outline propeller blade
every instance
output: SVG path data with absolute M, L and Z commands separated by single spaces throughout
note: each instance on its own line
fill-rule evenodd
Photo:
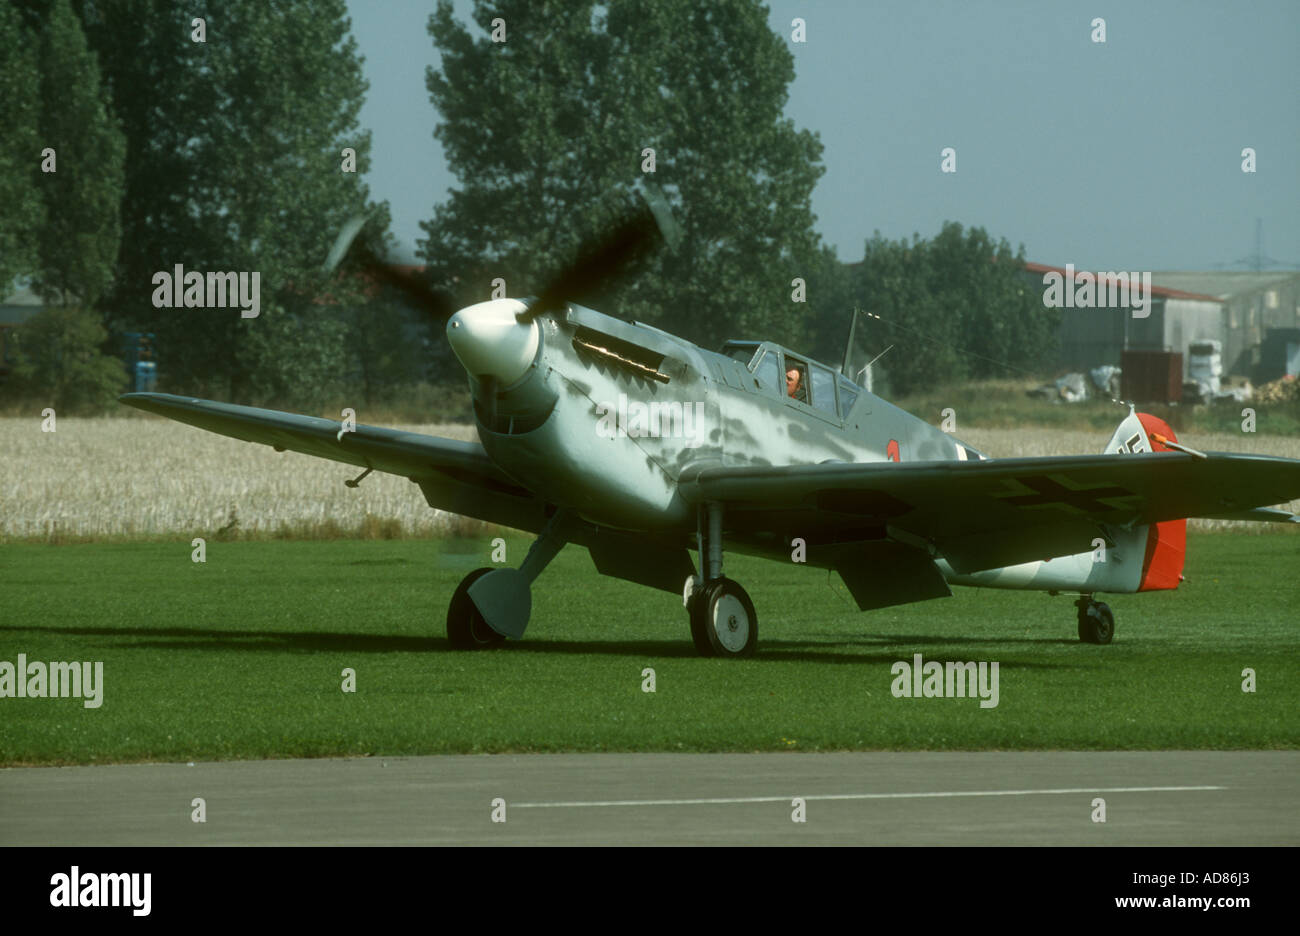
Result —
M 399 270 L 379 259 L 368 247 L 361 245 L 358 249 L 358 255 L 367 274 L 382 283 L 395 288 L 415 304 L 424 308 L 440 322 L 445 322 L 459 309 L 456 300 L 449 292 L 433 288 L 423 276 Z
M 583 245 L 574 261 L 556 275 L 520 315 L 519 320 L 525 323 L 543 312 L 560 308 L 566 300 L 575 300 L 583 297 L 609 282 L 628 275 L 636 262 L 650 255 L 662 241 L 674 248 L 681 240 L 681 231 L 673 219 L 666 199 L 658 188 L 649 182 L 638 192 L 643 203 L 596 239 Z
M 334 272 L 349 252 L 356 256 L 363 271 L 373 279 L 396 289 L 415 304 L 427 310 L 438 320 L 445 322 L 458 309 L 454 299 L 448 292 L 433 289 L 423 277 L 398 270 L 378 257 L 364 240 L 357 244 L 356 239 L 368 219 L 365 215 L 354 215 L 343 225 L 325 261 L 324 268 L 326 272 Z
M 326 273 L 332 273 L 338 266 L 367 220 L 365 215 L 353 215 L 342 227 L 328 255 L 323 267 Z

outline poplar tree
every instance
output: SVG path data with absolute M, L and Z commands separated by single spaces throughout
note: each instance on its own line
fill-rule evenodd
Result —
M 441 0 L 428 25 L 442 65 L 426 77 L 431 99 L 443 121 L 436 131 L 459 183 L 426 223 L 421 248 L 437 285 L 454 289 L 464 302 L 488 299 L 493 277 L 505 277 L 510 295 L 534 293 L 588 241 L 634 204 L 639 181 L 650 180 L 663 190 L 683 235 L 678 249 L 660 251 L 638 275 L 589 296 L 571 297 L 607 312 L 654 323 L 705 344 L 749 336 L 799 343 L 808 337 L 821 300 L 818 284 L 833 257 L 815 231 L 809 196 L 823 171 L 820 140 L 784 114 L 788 86 L 795 76 L 789 37 L 770 30 L 765 8 L 750 0 L 731 0 L 702 4 L 685 0 L 537 3 L 532 0 L 477 0 L 472 15 L 478 35 L 454 18 L 451 3 Z M 803 278 L 805 302 L 791 301 Z
M 39 183 L 47 214 L 39 238 L 40 266 L 37 289 L 48 300 L 91 308 L 113 286 L 121 232 L 119 212 L 123 191 L 124 136 L 101 84 L 96 57 L 89 49 L 80 25 L 67 0 L 52 0 L 40 47 L 41 88 L 39 121 L 41 146 L 54 149 L 55 171 L 39 173 Z
M 362 178 L 370 163 L 370 134 L 359 129 L 358 117 L 367 87 L 343 0 L 308 0 L 292 4 L 231 0 L 207 9 L 177 0 L 80 0 L 82 14 L 126 127 L 128 146 L 122 274 L 114 300 L 116 323 L 156 332 L 161 385 L 169 389 L 262 404 L 305 405 L 345 393 L 351 368 L 346 317 L 339 308 L 359 299 L 359 289 L 345 276 L 327 280 L 319 269 L 339 228 L 355 213 L 374 214 L 367 238 L 380 238 L 387 225 L 386 206 L 373 204 Z M 188 271 L 257 271 L 262 275 L 261 316 L 243 320 L 238 309 L 154 309 L 152 275 L 180 263 Z M 345 159 L 344 149 L 355 151 L 355 172 L 344 172 Z
M 0 72 L 0 126 L 4 127 L 5 142 L 0 147 L 0 297 L 7 294 L 15 277 L 35 273 L 38 255 L 36 238 L 45 213 L 36 181 L 41 148 L 38 130 L 39 73 L 35 38 L 22 22 L 17 9 L 7 2 L 0 2 Z

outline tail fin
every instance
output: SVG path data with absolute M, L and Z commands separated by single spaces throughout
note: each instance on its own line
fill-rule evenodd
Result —
M 1137 591 L 1176 589 L 1182 580 L 1186 549 L 1186 518 L 1161 522 L 1146 528 L 1146 542 L 1140 582 Z M 1171 449 L 1153 436 L 1176 442 L 1177 438 L 1173 430 L 1165 421 L 1146 413 L 1131 412 L 1114 432 L 1103 453 L 1125 454 L 1170 451 Z

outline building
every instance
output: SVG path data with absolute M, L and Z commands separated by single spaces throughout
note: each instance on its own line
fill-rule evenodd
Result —
M 1223 340 L 1224 305 L 1218 296 L 1175 287 L 1156 274 L 1151 277 L 1150 304 L 1144 317 L 1134 317 L 1134 304 L 1112 307 L 1061 308 L 1059 367 L 1067 370 L 1084 372 L 1102 365 L 1120 366 L 1123 351 L 1171 351 L 1183 354 L 1183 381 L 1188 379 L 1188 346 L 1196 341 Z M 1051 272 L 1066 277 L 1067 269 L 1037 263 L 1026 263 L 1026 275 L 1040 291 L 1045 290 L 1044 277 Z M 1099 275 L 1091 271 L 1074 271 L 1075 284 L 1084 272 L 1095 278 Z
M 1289 374 L 1300 374 L 1300 272 L 1292 271 L 1266 272 L 1160 272 L 1153 274 L 1153 280 L 1175 288 L 1216 296 L 1224 306 L 1223 363 L 1225 373 L 1249 377 L 1256 384 L 1268 382 Z
M 1080 371 L 1103 364 L 1119 365 L 1122 351 L 1169 351 L 1183 354 L 1183 380 L 1189 379 L 1190 344 L 1212 340 L 1221 343 L 1224 375 L 1247 377 L 1257 385 L 1300 372 L 1300 272 L 1163 272 L 1152 272 L 1151 303 L 1148 316 L 1134 319 L 1131 305 L 1126 308 L 1062 308 L 1060 367 Z M 1027 262 L 1025 275 L 1044 291 L 1043 277 L 1050 272 L 1066 275 L 1063 268 Z

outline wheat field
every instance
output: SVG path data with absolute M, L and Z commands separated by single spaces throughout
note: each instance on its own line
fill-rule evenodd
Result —
M 191 536 L 332 538 L 338 536 L 397 537 L 480 533 L 484 526 L 428 507 L 418 488 L 406 479 L 374 472 L 355 490 L 342 483 L 359 472 L 352 466 L 241 442 L 158 417 L 81 419 L 59 418 L 56 432 L 42 432 L 40 418 L 0 418 L 0 540 L 66 542 L 92 539 Z M 960 430 L 957 436 L 989 455 L 1007 457 L 1100 452 L 1107 433 L 1026 429 Z M 1300 457 L 1300 438 L 1244 435 L 1188 437 L 1182 442 L 1201 449 Z M 477 438 L 472 426 L 450 424 L 397 426 L 405 430 L 466 440 Z M 1238 526 L 1260 531 L 1278 525 L 1193 521 L 1201 529 Z M 1289 507 L 1300 511 L 1300 500 Z
M 42 433 L 39 419 L 0 419 L 0 539 L 47 540 L 185 535 L 247 537 L 285 535 L 309 538 L 347 535 L 390 537 L 434 535 L 464 530 L 459 517 L 429 508 L 418 487 L 402 477 L 373 472 L 356 490 L 343 483 L 361 472 L 353 466 L 290 452 L 276 453 L 269 446 L 250 444 L 160 418 L 58 418 L 56 432 Z M 395 428 L 464 440 L 477 439 L 473 427 L 460 425 L 408 425 Z

